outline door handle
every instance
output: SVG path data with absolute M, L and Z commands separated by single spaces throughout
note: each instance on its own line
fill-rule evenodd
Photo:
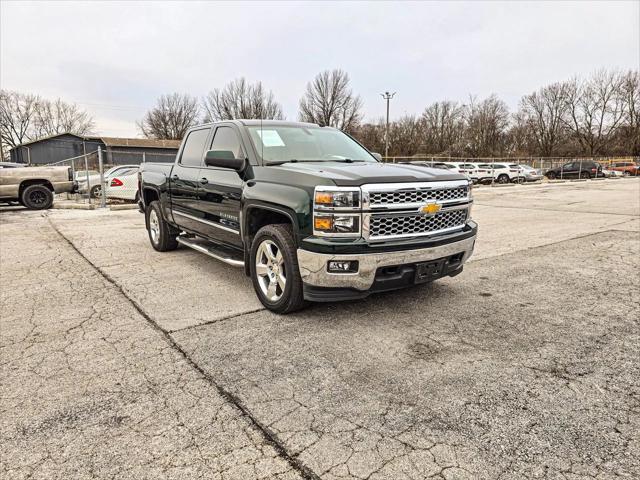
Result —
M 204 178 L 204 177 L 200 179 L 200 183 L 203 184 L 203 185 L 208 183 L 208 182 L 207 178 Z
M 174 181 L 175 181 L 179 180 L 179 176 L 178 175 L 174 175 L 170 178 Z

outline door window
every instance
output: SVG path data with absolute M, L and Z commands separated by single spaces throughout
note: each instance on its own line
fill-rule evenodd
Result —
M 209 133 L 209 129 L 201 129 L 190 132 L 186 140 L 184 148 L 181 157 L 180 164 L 186 166 L 201 166 L 205 144 Z
M 223 127 L 225 126 L 217 128 L 211 147 L 212 151 L 220 152 L 220 155 L 225 155 L 231 158 L 244 158 L 244 154 L 238 137 L 235 131 L 230 127 Z

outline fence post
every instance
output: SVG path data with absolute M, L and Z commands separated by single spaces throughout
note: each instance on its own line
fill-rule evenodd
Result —
M 579 175 L 578 177 L 579 181 L 581 179 L 582 171 L 582 159 L 580 159 Z
M 91 204 L 91 193 L 90 195 L 91 188 L 89 175 L 88 162 L 86 154 L 85 156 L 84 154 L 85 172 L 86 176 L 87 188 L 88 203 Z
M 142 152 L 142 163 L 146 163 L 146 152 Z
M 98 153 L 99 169 L 100 175 L 101 193 L 101 197 L 100 204 L 101 208 L 106 208 L 106 186 L 104 177 L 103 160 L 101 146 L 98 146 Z
M 495 174 L 495 158 L 492 158 L 491 173 L 491 184 L 492 188 L 494 186 Z

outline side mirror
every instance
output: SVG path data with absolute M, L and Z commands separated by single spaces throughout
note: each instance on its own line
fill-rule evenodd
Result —
M 383 161 L 382 157 L 380 153 L 372 152 L 372 155 L 380 162 L 382 162 Z
M 245 158 L 235 158 L 233 152 L 221 150 L 213 150 L 207 152 L 205 158 L 205 165 L 208 166 L 232 169 L 238 171 L 242 171 L 245 166 Z

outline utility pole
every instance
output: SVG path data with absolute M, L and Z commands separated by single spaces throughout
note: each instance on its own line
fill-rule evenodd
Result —
M 388 156 L 389 140 L 389 103 L 396 93 L 396 92 L 391 93 L 387 91 L 381 95 L 386 101 L 386 117 L 385 140 L 385 158 L 389 157 Z

